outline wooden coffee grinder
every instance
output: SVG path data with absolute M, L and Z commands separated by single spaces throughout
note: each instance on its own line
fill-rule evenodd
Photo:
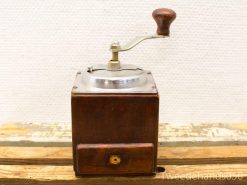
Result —
M 120 64 L 118 57 L 118 53 L 131 49 L 142 41 L 147 39 L 166 38 L 169 34 L 169 29 L 170 25 L 177 15 L 173 10 L 162 8 L 154 10 L 152 15 L 158 25 L 157 34 L 149 36 L 143 36 L 137 37 L 123 47 L 117 42 L 111 44 L 110 49 L 112 53 L 112 59 L 105 65 L 96 65 L 84 70 L 78 72 L 74 84 L 71 97 L 72 111 L 72 130 L 73 152 L 73 165 L 76 176 L 89 175 L 150 175 L 156 173 L 158 133 L 159 95 L 151 72 L 131 64 Z

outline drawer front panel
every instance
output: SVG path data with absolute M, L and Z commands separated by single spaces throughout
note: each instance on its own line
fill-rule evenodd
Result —
M 133 143 L 131 144 L 81 144 L 77 145 L 77 170 L 79 174 L 138 174 L 151 174 L 155 172 L 154 161 L 154 147 L 152 143 Z

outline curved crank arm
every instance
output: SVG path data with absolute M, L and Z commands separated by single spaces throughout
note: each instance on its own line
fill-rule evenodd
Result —
M 110 51 L 113 52 L 120 52 L 129 50 L 133 48 L 141 42 L 148 39 L 163 38 L 167 37 L 168 36 L 160 35 L 152 35 L 148 36 L 139 36 L 135 38 L 128 43 L 122 47 L 119 44 L 119 47 L 115 48 L 110 48 Z

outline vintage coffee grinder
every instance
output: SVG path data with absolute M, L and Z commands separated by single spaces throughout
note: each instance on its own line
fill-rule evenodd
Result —
M 117 53 L 129 50 L 144 40 L 158 38 L 166 38 L 169 34 L 169 29 L 170 25 L 176 16 L 175 12 L 169 9 L 162 8 L 154 11 L 152 15 L 156 22 L 158 27 L 156 35 L 146 36 L 141 36 L 136 38 L 126 45 L 122 47 L 117 42 L 112 44 L 109 49 L 112 53 L 112 59 L 105 65 L 96 65 L 84 70 L 78 72 L 74 84 L 71 97 L 72 109 L 72 130 L 73 152 L 73 165 L 76 176 L 87 175 L 150 175 L 156 173 L 157 154 L 158 132 L 159 97 L 157 89 L 153 78 L 151 72 L 131 64 L 120 64 Z

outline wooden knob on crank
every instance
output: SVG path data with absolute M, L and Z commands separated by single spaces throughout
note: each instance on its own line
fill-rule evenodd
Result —
M 152 15 L 157 24 L 157 34 L 160 35 L 169 36 L 170 31 L 170 27 L 171 23 L 175 20 L 176 16 L 176 14 L 173 10 L 165 8 L 161 8 L 153 11 Z

